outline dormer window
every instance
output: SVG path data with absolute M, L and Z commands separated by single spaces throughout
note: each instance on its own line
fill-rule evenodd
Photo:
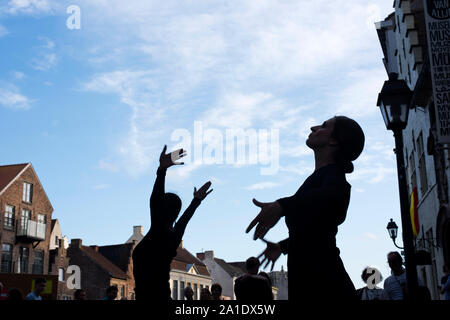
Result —
M 25 182 L 24 181 L 23 190 L 23 201 L 28 203 L 32 203 L 33 189 L 33 185 L 29 183 Z

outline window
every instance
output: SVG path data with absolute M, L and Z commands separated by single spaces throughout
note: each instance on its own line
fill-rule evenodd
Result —
M 9 273 L 13 272 L 12 271 L 12 246 L 13 245 L 4 243 L 3 245 L 2 243 L 2 248 L 1 265 L 0 272 Z
M 174 300 L 178 300 L 178 282 L 177 280 L 173 280 L 172 293 L 172 299 Z
M 436 259 L 435 250 L 428 242 L 427 244 L 427 248 L 431 255 L 432 264 L 431 265 L 431 282 L 430 286 L 431 286 L 432 297 L 435 297 L 437 300 L 439 296 L 439 292 L 437 286 L 438 286 L 437 267 L 437 263 Z M 431 239 L 433 239 L 433 230 L 431 227 L 426 233 L 426 238 Z
M 426 168 L 425 154 L 424 149 L 422 132 L 421 132 L 417 140 L 418 152 L 419 162 L 419 166 L 420 182 L 422 198 L 427 191 L 428 189 L 428 184 Z
M 33 187 L 33 185 L 29 183 L 25 182 L 24 181 L 23 190 L 23 201 L 25 202 L 32 203 Z
M 125 295 L 125 287 L 123 284 L 121 287 L 121 297 L 122 299 Z
M 23 233 L 24 232 L 26 234 L 28 227 L 28 221 L 30 220 L 31 216 L 31 211 L 29 210 L 23 209 L 22 212 L 21 221 L 21 225 L 20 227 Z
M 28 264 L 29 252 L 29 248 L 25 247 L 20 247 L 19 252 L 18 269 L 18 273 L 28 273 Z
M 35 274 L 43 274 L 44 255 L 44 251 L 40 250 L 36 250 L 34 253 L 34 261 L 32 269 L 32 273 Z
M 55 238 L 55 246 L 59 246 L 59 239 L 56 235 Z
M 58 271 L 58 281 L 60 282 L 64 282 L 64 270 L 63 268 L 59 268 Z
M 43 214 L 38 214 L 38 223 L 42 224 L 46 224 L 46 216 Z
M 4 217 L 4 228 L 6 229 L 13 230 L 14 228 L 15 211 L 15 207 L 14 206 L 6 205 L 6 207 Z
M 196 284 L 194 284 L 193 291 L 194 291 L 194 295 L 193 299 L 196 300 L 198 300 L 198 292 L 197 294 L 198 289 L 198 285 Z
M 180 284 L 180 300 L 184 300 L 184 291 L 185 285 L 184 281 L 181 281 Z

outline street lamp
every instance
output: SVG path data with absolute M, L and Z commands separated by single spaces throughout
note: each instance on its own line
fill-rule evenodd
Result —
M 395 241 L 397 237 L 398 231 L 398 227 L 391 217 L 390 221 L 387 226 L 387 229 L 390 236 L 393 241 L 394 245 L 398 248 L 403 250 L 404 248 L 398 246 Z
M 408 119 L 409 106 L 412 95 L 411 91 L 404 80 L 399 80 L 397 73 L 389 73 L 389 80 L 385 82 L 378 97 L 377 105 L 380 109 L 387 129 L 393 131 L 395 139 L 395 149 L 397 164 L 398 179 L 402 226 L 402 232 L 405 256 L 405 262 L 407 285 L 409 298 L 414 299 L 418 298 L 418 284 L 415 260 L 414 258 L 415 252 L 414 243 L 409 208 L 409 201 L 406 178 L 403 151 L 403 141 L 402 130 L 406 128 Z M 393 222 L 391 231 L 397 233 Z

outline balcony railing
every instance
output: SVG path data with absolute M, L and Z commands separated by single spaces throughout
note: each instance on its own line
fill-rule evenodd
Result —
M 17 227 L 17 231 L 16 235 L 20 237 L 24 237 L 29 238 L 35 240 L 45 240 L 46 228 L 46 224 L 37 222 L 32 220 L 27 220 L 26 223 L 21 222 Z

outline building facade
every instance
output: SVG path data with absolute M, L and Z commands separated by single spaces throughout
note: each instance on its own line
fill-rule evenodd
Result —
M 436 143 L 437 131 L 436 133 L 435 107 L 433 99 L 432 82 L 428 54 L 427 35 L 425 21 L 423 0 L 412 0 L 406 1 L 394 0 L 394 12 L 383 21 L 375 23 L 384 56 L 383 61 L 387 74 L 398 73 L 398 79 L 403 79 L 413 93 L 407 127 L 403 130 L 404 156 L 408 186 L 410 195 L 416 188 L 418 199 L 419 231 L 415 242 L 416 251 L 423 250 L 429 253 L 430 260 L 425 263 L 417 266 L 418 277 L 429 289 L 433 299 L 442 299 L 438 288 L 443 272 L 443 265 L 450 262 L 450 215 L 448 203 L 449 195 L 449 146 Z
M 0 166 L 0 261 L 0 272 L 5 273 L 48 274 L 49 264 L 49 254 L 50 228 L 53 210 L 52 204 L 47 196 L 31 163 L 14 165 Z
M 106 289 L 110 286 L 115 286 L 119 289 L 117 299 L 128 298 L 134 291 L 134 287 L 132 288 L 128 287 L 129 280 L 129 276 L 117 266 L 100 253 L 98 246 L 82 246 L 82 239 L 72 239 L 66 254 L 70 259 L 70 264 L 79 266 L 81 273 L 81 288 L 86 291 L 87 300 L 102 300 L 106 295 Z

